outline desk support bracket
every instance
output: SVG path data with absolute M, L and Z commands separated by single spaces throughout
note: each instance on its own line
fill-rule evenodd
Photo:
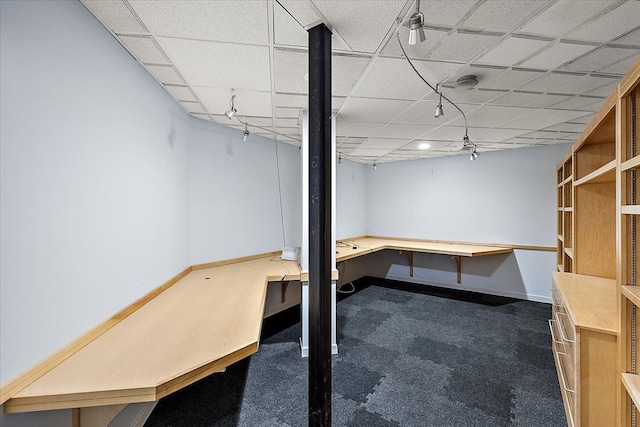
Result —
M 452 258 L 456 261 L 457 267 L 457 283 L 460 284 L 461 282 L 461 256 L 459 255 L 452 255 Z

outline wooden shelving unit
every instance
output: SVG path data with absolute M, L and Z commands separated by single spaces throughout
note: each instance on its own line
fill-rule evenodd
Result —
M 565 305 L 560 309 L 554 301 L 554 311 L 563 310 L 572 313 L 570 318 L 574 319 L 599 313 L 600 320 L 616 326 L 607 331 L 609 338 L 614 338 L 613 344 L 607 340 L 607 356 L 593 359 L 595 349 L 602 351 L 603 347 L 584 348 L 581 344 L 572 346 L 572 357 L 576 366 L 586 360 L 592 361 L 587 370 L 581 368 L 580 376 L 569 370 L 573 393 L 563 393 L 569 426 L 623 426 L 640 427 L 640 374 L 640 358 L 637 352 L 640 335 L 640 297 L 640 285 L 637 281 L 637 272 L 640 267 L 640 230 L 637 225 L 640 220 L 640 183 L 636 177 L 640 172 L 640 60 L 638 60 L 574 144 L 557 169 L 557 217 L 558 271 L 565 272 L 565 276 L 554 275 L 554 287 L 561 277 L 576 294 L 569 298 L 563 298 Z M 614 298 L 597 297 L 593 290 L 610 283 Z M 555 357 L 559 378 L 567 368 L 569 358 Z M 597 393 L 598 398 L 589 400 L 591 415 L 587 414 L 582 398 L 590 399 L 590 393 Z M 557 338 L 557 332 L 553 342 L 554 348 L 570 345 Z M 578 322 L 568 322 L 579 330 Z M 552 319 L 559 326 L 562 320 Z M 597 414 L 608 413 L 604 419 Z M 567 385 L 560 382 L 561 391 Z M 606 401 L 606 408 L 599 405 Z
M 616 236 L 617 240 L 616 248 L 619 260 L 617 267 L 617 281 L 620 286 L 620 314 L 621 334 L 620 359 L 622 374 L 622 381 L 620 405 L 622 414 L 622 425 L 636 427 L 640 422 L 640 379 L 638 361 L 638 334 L 640 330 L 640 283 L 637 278 L 637 272 L 640 267 L 639 257 L 640 251 L 639 230 L 640 214 L 640 182 L 638 178 L 640 162 L 640 68 L 637 63 L 618 86 L 618 107 L 620 112 L 617 118 L 617 157 L 618 161 L 617 176 L 617 193 L 618 203 Z

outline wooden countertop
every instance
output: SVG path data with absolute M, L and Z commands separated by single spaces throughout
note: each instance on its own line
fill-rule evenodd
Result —
M 336 260 L 339 262 L 386 249 L 402 250 L 414 252 L 419 252 L 440 254 L 469 257 L 490 255 L 513 252 L 512 248 L 439 242 L 434 242 L 405 239 L 366 237 L 351 239 L 339 241 L 336 248 L 337 252 Z
M 288 261 L 276 261 L 272 256 L 259 259 L 192 271 L 183 278 L 7 401 L 5 405 L 6 412 L 19 412 L 63 408 L 72 408 L 123 403 L 154 401 L 256 352 L 258 348 L 268 281 L 299 280 L 300 270 L 297 263 Z
M 615 280 L 571 273 L 553 272 L 553 279 L 560 294 L 566 306 L 567 313 L 576 327 L 615 334 L 619 334 L 619 321 L 617 308 L 618 300 Z

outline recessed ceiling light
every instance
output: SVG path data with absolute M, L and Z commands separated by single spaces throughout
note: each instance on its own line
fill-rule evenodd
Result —
M 420 150 L 427 150 L 431 148 L 431 147 L 430 143 L 424 142 L 420 143 L 418 146 L 419 151 Z

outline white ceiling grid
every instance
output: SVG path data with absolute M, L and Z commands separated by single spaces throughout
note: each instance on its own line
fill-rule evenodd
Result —
M 337 113 L 338 150 L 347 158 L 364 163 L 392 161 L 457 154 L 465 131 L 464 121 L 454 106 L 444 102 L 445 118 L 434 118 L 438 96 L 417 77 L 402 55 L 395 31 L 416 68 L 433 85 L 440 84 L 444 94 L 458 104 L 468 117 L 469 135 L 481 151 L 570 142 L 576 138 L 633 63 L 640 57 L 640 0 L 422 0 L 420 5 L 425 17 L 426 41 L 415 46 L 408 45 L 408 28 L 401 26 L 415 10 L 415 0 L 222 0 L 210 1 L 82 0 L 86 6 L 192 116 L 243 129 L 241 124 L 224 116 L 233 93 L 237 110 L 250 124 L 249 131 L 267 135 L 265 128 L 288 136 L 276 135 L 282 141 L 298 145 L 299 114 L 307 105 L 307 29 L 323 22 L 333 31 L 332 107 Z M 480 84 L 470 91 L 456 88 L 455 79 L 466 74 L 476 75 Z

